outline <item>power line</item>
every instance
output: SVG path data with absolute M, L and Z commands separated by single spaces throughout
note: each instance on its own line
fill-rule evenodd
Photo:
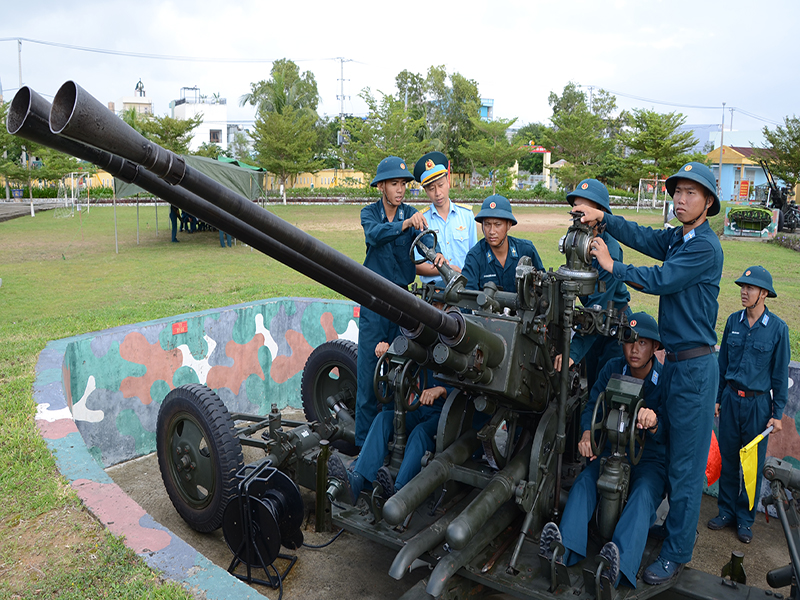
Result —
M 579 86 L 582 87 L 588 87 L 589 89 L 598 88 L 615 95 L 650 103 L 681 108 L 687 108 L 709 110 L 718 110 L 721 106 L 705 106 L 685 104 L 671 102 L 658 100 L 625 93 L 598 86 Z M 758 120 L 776 125 L 781 125 L 782 123 L 747 111 L 739 107 L 730 107 L 734 110 L 752 118 Z
M 0 38 L 0 42 L 15 41 L 25 41 L 31 43 L 80 51 L 102 54 L 130 57 L 159 60 L 169 60 L 189 62 L 246 63 L 273 63 L 276 59 L 256 58 L 245 59 L 241 58 L 197 57 L 185 56 L 152 54 L 120 51 L 87 47 L 69 44 L 39 40 L 21 37 L 15 37 L 13 38 Z M 307 62 L 327 60 L 337 60 L 334 58 L 320 58 L 318 59 L 291 59 L 295 62 Z

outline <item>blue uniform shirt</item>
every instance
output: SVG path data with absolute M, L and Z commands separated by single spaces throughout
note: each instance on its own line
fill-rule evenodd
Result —
M 666 438 L 665 437 L 662 415 L 663 393 L 664 386 L 660 385 L 662 371 L 663 367 L 655 357 L 651 361 L 652 365 L 643 385 L 643 396 L 647 408 L 655 411 L 659 417 L 659 426 L 655 435 L 647 431 L 646 438 L 651 439 L 653 443 L 645 444 L 645 450 L 642 459 L 664 461 L 666 460 L 666 446 L 658 441 Z M 627 362 L 624 356 L 610 360 L 599 373 L 597 380 L 590 393 L 586 406 L 581 415 L 581 426 L 582 432 L 590 430 L 594 408 L 600 394 L 604 392 L 612 375 L 617 374 L 631 376 Z
M 584 307 L 591 307 L 595 305 L 606 308 L 608 302 L 612 300 L 618 311 L 630 303 L 630 295 L 623 281 L 614 278 L 613 274 L 608 272 L 601 267 L 594 257 L 591 264 L 598 272 L 598 282 L 593 293 L 588 296 L 579 297 Z M 571 341 L 570 356 L 574 362 L 578 362 L 582 359 L 599 336 L 595 335 L 583 335 L 576 332 Z M 618 242 L 605 231 L 599 237 L 603 239 L 607 246 L 612 259 L 619 262 L 623 262 L 623 252 Z M 605 292 L 601 293 L 598 289 L 600 281 L 605 282 Z
M 684 236 L 682 227 L 659 230 L 640 226 L 615 215 L 605 215 L 604 220 L 608 232 L 620 242 L 654 259 L 664 261 L 661 266 L 637 267 L 619 262 L 614 263 L 613 274 L 615 278 L 628 283 L 639 291 L 660 296 L 658 321 L 661 340 L 667 352 L 675 352 L 702 346 L 714 346 L 717 340 L 715 328 L 718 311 L 719 282 L 722 274 L 723 254 L 717 235 L 712 231 L 707 221 Z
M 467 279 L 466 289 L 475 290 L 482 290 L 488 282 L 493 282 L 503 291 L 516 292 L 516 285 L 515 280 L 517 264 L 521 256 L 531 256 L 534 267 L 539 270 L 544 269 L 539 255 L 531 241 L 507 236 L 509 246 L 505 266 L 500 265 L 485 239 L 480 240 L 468 253 L 462 273 Z
M 433 204 L 422 214 L 428 222 L 429 228 L 437 232 L 438 245 L 449 264 L 463 269 L 468 251 L 477 243 L 477 235 L 473 212 L 469 209 L 457 205 L 451 200 L 449 213 L 446 221 L 441 217 Z M 443 282 L 440 276 L 421 276 L 420 280 L 424 283 L 435 281 Z M 415 249 L 415 255 L 419 260 L 423 256 Z
M 751 328 L 745 310 L 738 311 L 730 315 L 725 327 L 718 357 L 720 378 L 717 402 L 721 401 L 724 389 L 730 380 L 738 389 L 766 393 L 772 390 L 772 418 L 781 419 L 788 396 L 788 367 L 790 359 L 790 348 L 788 327 L 785 322 L 765 308 L 764 312 Z
M 412 283 L 416 277 L 415 266 L 409 256 L 409 251 L 412 243 L 419 231 L 411 227 L 402 231 L 403 221 L 419 211 L 404 202 L 398 207 L 393 221 L 389 221 L 383 206 L 384 201 L 380 200 L 363 208 L 361 212 L 361 224 L 365 232 L 366 252 L 364 266 L 400 286 L 405 287 Z

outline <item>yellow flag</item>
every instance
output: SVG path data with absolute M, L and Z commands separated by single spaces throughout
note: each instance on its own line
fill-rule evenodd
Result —
M 740 449 L 740 458 L 745 486 L 746 491 L 749 501 L 749 509 L 752 510 L 755 502 L 756 485 L 760 474 L 758 471 L 758 444 L 774 429 L 770 426 L 765 431 L 758 435 L 744 447 Z

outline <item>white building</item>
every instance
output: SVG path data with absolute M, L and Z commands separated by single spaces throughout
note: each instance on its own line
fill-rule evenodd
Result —
M 220 98 L 218 94 L 208 96 L 200 93 L 199 87 L 182 87 L 181 92 L 181 98 L 170 103 L 171 117 L 183 120 L 193 118 L 202 113 L 203 121 L 194 131 L 194 135 L 189 145 L 189 151 L 196 151 L 204 143 L 217 145 L 223 150 L 227 150 L 229 138 L 228 131 L 226 99 Z

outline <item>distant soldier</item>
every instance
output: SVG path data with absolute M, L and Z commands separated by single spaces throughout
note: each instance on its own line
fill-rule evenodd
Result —
M 484 237 L 468 253 L 462 274 L 467 278 L 466 289 L 482 290 L 488 282 L 494 283 L 500 291 L 516 292 L 516 267 L 521 256 L 530 256 L 536 269 L 543 270 L 542 262 L 532 242 L 528 240 L 516 238 L 508 235 L 510 228 L 518 222 L 513 215 L 511 205 L 508 199 L 499 195 L 492 195 L 484 200 L 480 212 L 473 219 L 482 225 Z
M 602 237 L 592 240 L 592 252 L 601 267 L 639 291 L 660 296 L 658 319 L 661 339 L 666 351 L 664 382 L 667 399 L 664 415 L 669 431 L 668 450 L 670 510 L 665 523 L 667 535 L 657 560 L 644 570 L 643 579 L 649 584 L 665 583 L 677 575 L 682 565 L 692 557 L 712 428 L 719 372 L 715 352 L 719 286 L 723 264 L 723 254 L 718 237 L 707 222 L 707 216 L 718 215 L 720 208 L 715 178 L 709 167 L 697 162 L 689 162 L 666 181 L 667 190 L 674 200 L 676 216 L 684 226 L 677 228 L 654 230 L 587 206 L 576 206 L 574 210 L 584 212 L 583 223 L 604 222 L 609 233 L 621 243 L 664 263 L 653 267 L 638 267 L 613 260 Z
M 719 481 L 718 516 L 708 521 L 708 528 L 714 530 L 736 525 L 739 541 L 749 544 L 753 536 L 751 529 L 758 503 L 756 499 L 751 511 L 739 467 L 739 449 L 747 444 L 768 427 L 772 426 L 775 433 L 782 429 L 781 419 L 788 396 L 788 366 L 790 359 L 789 331 L 786 323 L 765 307 L 765 298 L 776 298 L 771 275 L 763 266 L 751 266 L 735 283 L 741 287 L 741 302 L 744 309 L 729 316 L 724 331 L 719 353 L 719 383 L 716 412 L 719 417 L 719 444 L 721 460 L 721 472 Z M 758 444 L 758 479 L 759 483 L 767 449 L 767 441 Z
M 382 199 L 367 206 L 361 210 L 361 222 L 365 235 L 366 249 L 365 266 L 404 289 L 413 282 L 416 276 L 414 263 L 409 255 L 412 243 L 416 236 L 428 226 L 426 219 L 414 208 L 404 203 L 407 182 L 413 179 L 402 159 L 391 155 L 380 162 L 371 185 L 381 191 Z M 392 342 L 399 332 L 397 325 L 365 307 L 361 307 L 359 321 L 356 415 L 355 443 L 359 448 L 363 445 L 371 424 L 378 412 L 377 400 L 373 388 L 373 380 L 377 359 L 374 350 L 379 342 Z M 436 260 L 440 265 L 444 258 L 438 254 Z
M 414 177 L 422 186 L 432 204 L 423 213 L 431 229 L 436 230 L 439 247 L 449 266 L 458 272 L 462 272 L 468 251 L 478 242 L 473 211 L 453 203 L 449 197 L 450 188 L 449 161 L 442 152 L 431 152 L 420 158 L 416 163 L 414 169 Z M 435 282 L 436 287 L 444 287 L 444 283 L 435 266 L 429 263 L 417 265 L 416 271 L 423 283 Z M 414 250 L 418 259 L 422 257 L 418 250 Z

